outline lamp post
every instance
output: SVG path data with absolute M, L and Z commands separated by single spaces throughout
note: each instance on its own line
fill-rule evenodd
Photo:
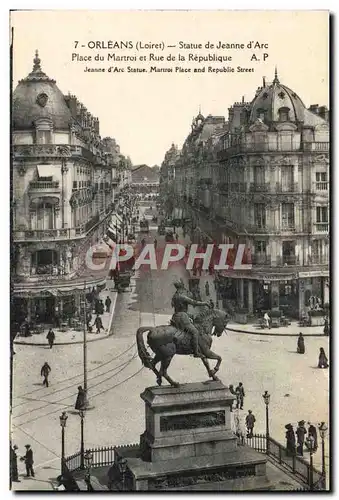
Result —
M 84 423 L 85 411 L 82 409 L 79 410 L 79 414 L 81 421 L 81 435 L 80 454 L 81 461 L 80 464 L 80 468 L 83 469 L 85 468 L 84 461 Z
M 65 411 L 63 411 L 59 418 L 62 431 L 62 436 L 61 459 L 61 474 L 65 473 L 64 472 L 65 452 L 65 430 L 66 424 L 68 417 Z
M 269 454 L 270 443 L 269 440 L 269 411 L 270 395 L 267 390 L 266 390 L 262 396 L 264 400 L 266 407 L 266 453 Z
M 122 490 L 125 491 L 125 476 L 127 469 L 127 460 L 123 457 L 121 457 L 118 462 L 118 465 L 122 480 Z
M 325 440 L 328 428 L 325 422 L 321 422 L 318 426 L 319 432 L 322 442 L 322 468 L 323 484 L 323 488 L 326 489 L 326 477 L 325 458 Z
M 315 440 L 313 436 L 309 436 L 306 440 L 310 454 L 310 461 L 309 478 L 309 482 L 310 490 L 312 491 L 314 487 L 313 474 L 313 456 L 314 450 Z

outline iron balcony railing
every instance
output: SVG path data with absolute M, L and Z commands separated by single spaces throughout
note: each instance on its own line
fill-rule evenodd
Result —
M 320 182 L 316 182 L 312 185 L 314 185 L 316 191 L 328 191 L 328 181 L 318 181 Z
M 31 181 L 29 184 L 29 188 L 32 190 L 46 190 L 59 189 L 59 181 Z
M 329 152 L 329 142 L 292 143 L 292 141 L 289 143 L 285 143 L 261 142 L 253 142 L 236 144 L 231 146 L 226 146 L 216 153 L 219 160 L 223 160 L 229 157 L 237 154 L 246 153 L 267 152 L 312 151 Z
M 329 229 L 329 223 L 327 222 L 318 222 L 314 223 L 315 228 L 315 232 L 328 233 Z
M 328 152 L 329 150 L 329 142 L 304 142 L 303 145 L 303 150 L 306 151 L 317 151 Z

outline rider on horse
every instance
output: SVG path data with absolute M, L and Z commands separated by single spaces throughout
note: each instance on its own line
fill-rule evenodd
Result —
M 194 357 L 199 358 L 204 357 L 198 352 L 199 338 L 199 334 L 188 313 L 188 305 L 197 306 L 208 306 L 211 304 L 194 300 L 189 296 L 190 294 L 185 288 L 183 281 L 181 279 L 174 282 L 174 284 L 176 291 L 172 299 L 172 307 L 174 307 L 174 313 L 171 322 L 176 328 L 186 331 L 191 335 L 192 341 L 192 345 Z

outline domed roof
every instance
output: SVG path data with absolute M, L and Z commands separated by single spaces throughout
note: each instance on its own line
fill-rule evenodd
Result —
M 255 97 L 251 104 L 250 122 L 254 122 L 263 115 L 265 122 L 279 122 L 279 110 L 285 108 L 289 112 L 288 117 L 290 122 L 302 122 L 304 119 L 304 115 L 305 105 L 296 93 L 284 85 L 281 84 L 278 78 L 277 71 L 275 69 L 275 77 L 271 85 L 266 86 L 265 82 L 263 87 L 259 88 Z
M 55 80 L 49 78 L 46 74 L 42 72 L 38 55 L 38 50 L 36 52 L 33 69 L 31 73 L 24 79 L 20 80 L 16 88 L 13 93 L 12 110 L 13 129 L 25 129 L 33 127 L 34 121 L 43 118 L 48 118 L 52 120 L 54 129 L 68 129 L 69 125 L 72 120 L 72 116 L 62 93 L 57 86 Z

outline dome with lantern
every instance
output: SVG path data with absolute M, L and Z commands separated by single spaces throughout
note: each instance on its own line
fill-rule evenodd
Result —
M 57 86 L 55 81 L 47 76 L 41 69 L 41 61 L 38 55 L 38 51 L 36 51 L 33 63 L 33 71 L 25 78 L 20 80 L 16 88 L 13 93 L 12 108 L 12 125 L 14 129 L 29 129 L 33 127 L 35 122 L 40 119 L 48 119 L 52 121 L 54 129 L 68 129 L 72 120 L 71 112 L 66 102 L 63 94 Z
M 251 104 L 249 121 L 252 123 L 259 119 L 267 123 L 283 121 L 287 121 L 297 123 L 304 121 L 306 107 L 298 95 L 292 90 L 286 86 L 281 84 L 278 77 L 277 69 L 275 69 L 275 76 L 273 82 L 267 86 L 264 80 L 263 86 L 258 88 L 256 95 Z

